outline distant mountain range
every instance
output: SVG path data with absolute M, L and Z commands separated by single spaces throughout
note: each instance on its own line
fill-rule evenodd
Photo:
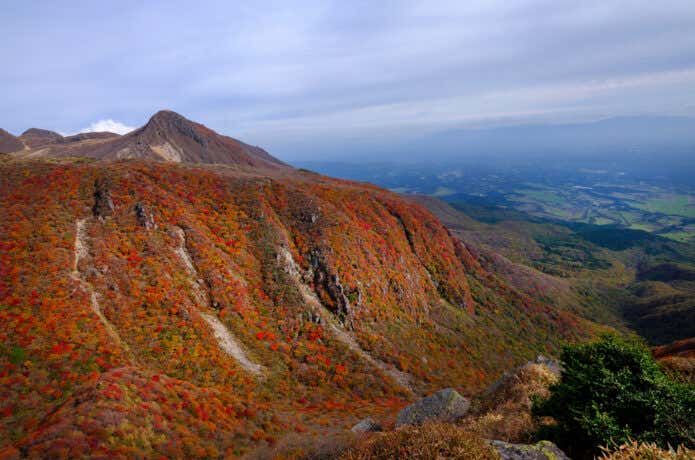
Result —
M 498 155 L 513 159 L 517 157 L 524 159 L 550 155 L 562 157 L 575 156 L 585 157 L 610 155 L 625 156 L 660 153 L 695 153 L 695 118 L 683 117 L 620 117 L 585 123 L 524 125 L 475 130 L 469 129 L 451 130 L 437 133 L 409 145 L 407 151 L 440 159 L 453 159 L 474 155 Z

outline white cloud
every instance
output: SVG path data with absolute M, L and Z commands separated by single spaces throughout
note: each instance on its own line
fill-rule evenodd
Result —
M 112 119 L 103 119 L 105 120 L 100 120 L 93 123 L 88 127 L 81 130 L 81 132 L 110 132 L 120 134 L 122 135 L 132 131 L 137 128 L 129 126 L 123 124 L 119 122 Z

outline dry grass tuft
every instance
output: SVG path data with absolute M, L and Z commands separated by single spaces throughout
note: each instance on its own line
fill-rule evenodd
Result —
M 349 460 L 413 460 L 448 459 L 499 460 L 499 455 L 488 443 L 477 436 L 454 424 L 435 422 L 431 422 L 418 426 L 405 426 L 393 431 L 360 435 L 349 433 L 341 433 L 320 437 L 301 437 L 287 439 L 271 450 L 258 450 L 247 459 L 258 459 L 326 460 L 330 459 Z
M 353 448 L 357 445 L 359 436 L 349 431 L 313 436 L 301 435 L 291 435 L 281 439 L 277 445 L 258 449 L 244 458 L 248 460 L 326 460 L 337 459 L 349 449 Z
M 683 446 L 678 446 L 678 448 L 665 450 L 660 448 L 654 444 L 633 442 L 621 446 L 612 451 L 602 448 L 605 451 L 599 460 L 690 460 L 695 458 L 695 450 L 689 449 Z
M 363 439 L 340 456 L 340 460 L 378 460 L 395 459 L 414 460 L 445 459 L 498 460 L 499 456 L 493 448 L 485 441 L 456 425 L 436 422 L 432 422 L 419 426 L 412 426 L 402 427 L 394 431 L 379 434 Z
M 660 366 L 667 375 L 674 380 L 684 382 L 695 383 L 695 358 L 691 357 L 670 356 L 668 357 L 659 359 Z
M 491 391 L 480 396 L 474 404 L 474 408 L 471 415 L 462 422 L 462 426 L 467 430 L 484 438 L 501 440 L 514 443 L 522 443 L 530 441 L 531 435 L 537 427 L 531 414 L 532 401 L 531 396 L 536 394 L 546 398 L 549 393 L 548 389 L 551 384 L 557 381 L 558 377 L 544 365 L 530 363 L 517 370 L 512 374 L 501 379 L 498 386 Z

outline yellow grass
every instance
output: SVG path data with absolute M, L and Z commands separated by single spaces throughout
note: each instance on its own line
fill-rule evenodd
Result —
M 689 449 L 683 446 L 673 449 L 662 449 L 653 444 L 632 442 L 632 443 L 623 445 L 611 452 L 604 448 L 604 453 L 599 460 L 690 460 L 695 458 L 695 450 Z

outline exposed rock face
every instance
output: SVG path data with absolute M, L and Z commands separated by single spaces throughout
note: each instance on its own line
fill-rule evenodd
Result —
M 377 432 L 382 431 L 382 427 L 371 418 L 365 418 L 353 426 L 351 429 L 352 432 L 357 433 Z
M 319 291 L 323 291 L 331 300 L 333 304 L 332 308 L 333 312 L 337 315 L 343 325 L 348 328 L 352 328 L 351 321 L 353 312 L 353 308 L 347 295 L 346 290 L 340 281 L 339 275 L 333 272 L 320 251 L 313 251 L 311 257 L 311 264 L 314 284 Z
M 157 229 L 157 225 L 154 219 L 153 215 L 150 211 L 142 202 L 138 202 L 135 206 L 135 211 L 137 219 L 139 224 L 147 230 Z
M 568 456 L 553 443 L 549 441 L 541 441 L 534 445 L 516 444 L 512 444 L 494 440 L 489 442 L 498 452 L 502 460 L 570 460 Z
M 0 128 L 0 153 L 9 153 L 21 150 L 24 148 L 24 144 L 15 136 L 8 132 Z
M 114 210 L 114 206 L 110 192 L 110 180 L 106 177 L 100 177 L 95 182 L 94 202 L 93 211 L 94 216 L 103 219 L 112 215 Z
M 447 388 L 439 391 L 430 396 L 424 398 L 402 409 L 397 418 L 396 427 L 404 425 L 420 425 L 426 421 L 434 419 L 447 422 L 453 422 L 465 416 L 470 407 L 470 401 L 451 388 Z

